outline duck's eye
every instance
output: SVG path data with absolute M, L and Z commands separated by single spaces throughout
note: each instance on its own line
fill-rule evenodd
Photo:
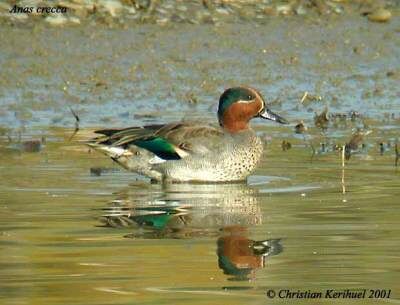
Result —
M 139 156 L 140 154 L 139 150 L 138 152 L 137 150 L 135 153 L 136 156 Z
M 248 100 L 252 100 L 252 96 L 250 94 L 248 97 Z

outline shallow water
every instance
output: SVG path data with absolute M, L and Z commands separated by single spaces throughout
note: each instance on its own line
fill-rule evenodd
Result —
M 47 303 L 52 304 L 154 304 L 162 302 L 170 304 L 239 304 L 248 303 L 265 304 L 267 289 L 284 289 L 321 291 L 328 289 L 392 289 L 392 297 L 381 302 L 397 302 L 398 295 L 399 227 L 399 172 L 394 166 L 392 153 L 380 155 L 376 146 L 367 153 L 353 156 L 344 169 L 343 182 L 340 153 L 318 154 L 311 159 L 312 150 L 299 140 L 290 150 L 282 152 L 279 140 L 270 141 L 262 167 L 244 184 L 216 184 L 202 185 L 178 184 L 162 186 L 135 175 L 121 171 L 108 160 L 73 142 L 66 142 L 72 130 L 54 129 L 46 135 L 54 140 L 46 144 L 40 153 L 22 152 L 11 148 L 8 143 L 2 143 L 0 162 L 1 234 L 1 296 L 3 304 Z M 274 246 L 255 253 L 246 250 L 252 240 L 259 241 L 269 240 Z M 103 167 L 103 174 L 91 170 L 93 166 Z M 282 135 L 289 127 L 273 130 Z M 345 300 L 330 300 L 336 304 L 349 302 Z
M 334 17 L 327 23 L 321 20 L 276 19 L 265 25 L 234 25 L 218 27 L 185 25 L 162 29 L 151 26 L 125 30 L 96 28 L 37 29 L 12 28 L 0 29 L 1 46 L 0 127 L 0 304 L 262 304 L 285 301 L 266 297 L 268 290 L 288 289 L 320 292 L 326 289 L 392 289 L 390 299 L 350 301 L 357 303 L 400 303 L 399 276 L 400 193 L 399 170 L 395 166 L 395 143 L 399 135 L 399 24 L 398 17 L 388 24 L 370 25 L 363 20 Z M 162 186 L 136 175 L 125 172 L 101 155 L 91 152 L 78 142 L 88 138 L 95 127 L 129 125 L 171 120 L 186 116 L 213 120 L 216 98 L 222 89 L 238 82 L 251 84 L 267 95 L 273 109 L 292 120 L 291 126 L 275 126 L 256 120 L 253 125 L 268 144 L 259 169 L 243 184 L 178 184 Z M 341 153 L 331 147 L 345 144 L 358 127 L 373 132 L 364 139 L 365 146 L 342 167 Z M 332 112 L 347 113 L 352 110 L 360 112 L 361 118 L 332 121 L 326 132 L 313 127 L 314 111 L 319 112 L 327 105 Z M 310 128 L 305 136 L 293 134 L 293 125 L 302 118 Z M 80 115 L 80 131 L 72 138 L 74 122 L 69 106 Z M 300 103 L 304 90 L 322 98 Z M 46 139 L 37 150 L 23 142 Z M 282 139 L 291 142 L 291 149 L 282 151 Z M 336 299 L 323 303 L 348 304 L 350 300 Z M 310 300 L 296 299 L 297 304 L 309 304 Z M 104 48 L 95 48 L 93 42 L 101 42 Z M 268 241 L 264 247 L 252 241 Z

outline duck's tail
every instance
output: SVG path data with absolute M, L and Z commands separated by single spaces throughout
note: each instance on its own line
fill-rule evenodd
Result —
M 155 164 L 154 159 L 158 157 L 143 148 L 138 147 L 134 147 L 124 148 L 120 146 L 116 146 L 99 143 L 95 141 L 91 141 L 84 143 L 91 148 L 111 158 L 115 162 L 124 168 L 128 170 L 148 177 L 156 181 L 161 181 L 162 177 L 161 173 L 155 170 L 153 170 L 152 165 Z M 164 162 L 166 161 L 162 160 Z
M 118 146 L 111 146 L 97 143 L 97 142 L 90 141 L 85 143 L 87 145 L 91 148 L 107 156 L 116 161 L 118 159 L 123 156 L 128 157 L 132 156 L 132 154 L 130 151 Z

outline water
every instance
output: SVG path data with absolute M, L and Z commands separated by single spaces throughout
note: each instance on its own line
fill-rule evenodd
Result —
M 271 141 L 260 169 L 244 184 L 213 184 L 203 185 L 177 184 L 164 186 L 150 183 L 144 178 L 121 171 L 109 161 L 74 142 L 64 141 L 72 130 L 59 129 L 48 134 L 54 141 L 47 144 L 39 154 L 13 150 L 3 142 L 1 158 L 1 280 L 1 297 L 4 304 L 46 303 L 55 304 L 154 304 L 162 302 L 170 304 L 239 304 L 249 302 L 263 304 L 267 303 L 266 290 L 271 289 L 307 290 L 377 288 L 392 289 L 391 303 L 396 301 L 398 295 L 399 211 L 398 205 L 399 187 L 398 172 L 393 163 L 393 153 L 380 155 L 376 147 L 366 156 L 353 156 L 345 168 L 343 185 L 340 152 L 314 156 L 311 162 L 312 149 L 301 145 L 301 141 L 289 151 L 282 152 L 278 140 Z M 248 250 L 252 242 L 269 240 L 274 246 L 256 251 Z M 89 172 L 93 165 L 108 168 L 99 176 Z M 333 300 L 339 304 L 347 301 Z
M 266 296 L 269 289 L 278 292 L 283 289 L 320 292 L 329 289 L 391 289 L 391 298 L 379 300 L 323 300 L 331 304 L 366 303 L 399 303 L 399 297 L 399 170 L 395 166 L 395 144 L 399 134 L 399 93 L 397 87 L 399 58 L 398 17 L 388 24 L 370 25 L 363 20 L 333 17 L 325 28 L 311 20 L 277 19 L 264 26 L 240 25 L 241 44 L 237 43 L 238 25 L 215 27 L 174 26 L 161 29 L 152 26 L 130 29 L 79 28 L 63 29 L 36 28 L 33 32 L 24 28 L 0 29 L 1 46 L 0 121 L 0 304 L 263 304 L 286 301 Z M 120 126 L 176 120 L 183 116 L 215 120 L 216 98 L 223 88 L 238 82 L 253 84 L 267 96 L 272 109 L 293 121 L 291 126 L 277 126 L 256 120 L 253 126 L 267 142 L 265 154 L 257 171 L 243 184 L 189 184 L 159 185 L 137 175 L 125 172 L 103 156 L 90 151 L 78 141 L 89 138 L 94 127 Z M 342 168 L 341 153 L 332 147 L 345 144 L 357 128 L 372 131 L 363 141 L 365 145 Z M 314 112 L 320 112 L 327 105 L 332 112 L 360 111 L 362 118 L 331 121 L 326 132 L 313 127 Z M 310 128 L 305 136 L 293 134 L 293 125 L 302 118 Z M 81 117 L 81 129 L 72 139 L 74 119 L 67 107 L 72 107 Z M 303 106 L 299 101 L 305 90 L 322 97 L 322 101 L 307 101 Z M 22 143 L 32 140 L 42 147 L 38 152 L 29 152 L 33 146 Z M 282 140 L 291 142 L 291 149 L 282 151 Z M 308 305 L 310 300 L 296 299 L 289 302 Z M 187 93 L 194 95 L 198 103 L 187 102 Z M 91 46 L 92 41 L 102 42 L 103 49 Z M 361 46 L 361 55 L 352 51 L 353 46 Z M 150 51 L 143 55 L 143 45 Z M 176 44 L 184 51 L 176 52 Z

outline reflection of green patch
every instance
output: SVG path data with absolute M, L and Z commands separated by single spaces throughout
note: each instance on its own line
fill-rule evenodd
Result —
M 138 223 L 142 225 L 146 225 L 152 227 L 156 229 L 162 229 L 166 226 L 170 219 L 173 215 L 167 214 L 160 214 L 158 215 L 148 215 L 138 216 L 134 217 L 134 220 Z

